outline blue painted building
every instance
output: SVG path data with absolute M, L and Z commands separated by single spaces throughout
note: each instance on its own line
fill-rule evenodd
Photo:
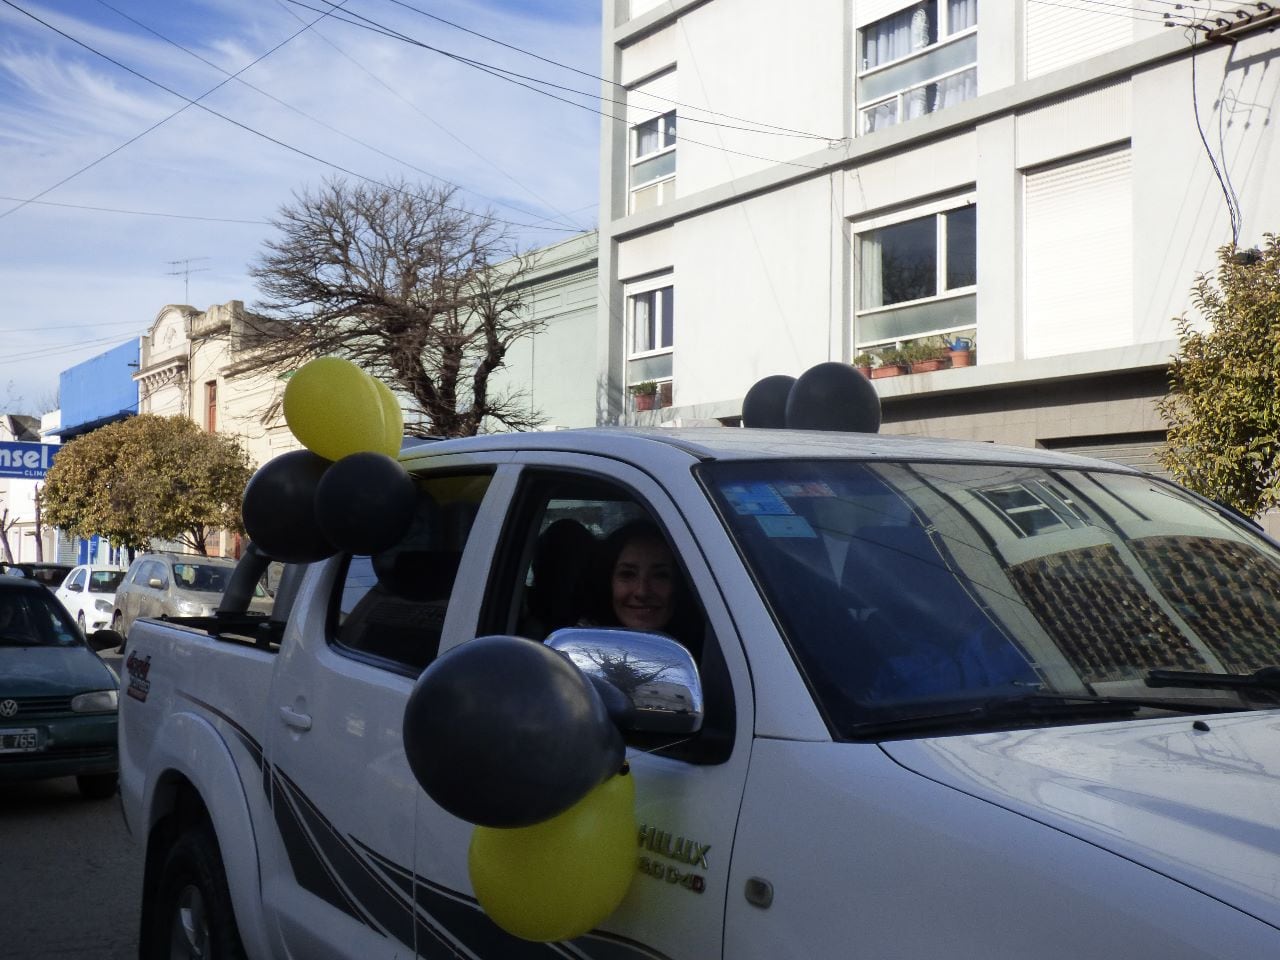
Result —
M 134 338 L 108 351 L 61 372 L 59 385 L 61 416 L 59 435 L 63 442 L 107 424 L 135 415 L 138 409 L 138 385 L 132 378 L 138 368 L 140 352 L 139 340 Z
M 62 371 L 59 380 L 61 424 L 57 432 L 63 443 L 111 423 L 136 415 L 138 411 L 138 386 L 133 377 L 139 367 L 140 341 L 134 338 L 88 360 Z M 127 562 L 120 549 L 94 537 L 89 540 L 72 540 L 59 531 L 56 543 L 57 560 L 61 562 L 96 563 L 123 565 Z

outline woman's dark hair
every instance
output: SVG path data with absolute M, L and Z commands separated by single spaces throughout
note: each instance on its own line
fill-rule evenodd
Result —
M 649 519 L 639 519 L 625 524 L 611 533 L 601 542 L 596 558 L 589 571 L 589 584 L 588 617 L 601 626 L 619 626 L 620 622 L 613 608 L 612 577 L 620 555 L 628 545 L 640 542 L 656 542 L 666 547 L 673 556 L 672 617 L 665 631 L 694 651 L 696 657 L 701 637 L 700 619 L 675 551 L 658 525 Z

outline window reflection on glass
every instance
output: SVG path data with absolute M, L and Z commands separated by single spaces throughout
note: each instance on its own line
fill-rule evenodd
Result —
M 806 461 L 722 461 L 703 464 L 696 470 L 766 598 L 769 608 L 834 727 L 856 737 L 858 724 L 886 718 L 935 717 L 949 709 L 1035 692 L 1149 699 L 1148 672 L 1162 669 L 1240 673 L 1280 664 L 1280 553 L 1274 544 L 1172 484 L 1142 475 L 997 463 L 868 462 L 829 459 Z M 1249 708 L 1248 694 L 1216 689 L 1179 692 L 1178 699 L 1197 697 L 1228 710 Z
M 858 96 L 862 109 L 861 132 L 868 133 L 946 108 L 976 96 L 977 36 L 971 31 L 977 24 L 977 0 L 948 0 L 940 6 L 937 0 L 925 0 L 862 28 Z
M 946 234 L 946 288 L 950 290 L 976 284 L 976 206 L 970 206 L 944 214 Z
M 936 218 L 931 216 L 881 228 L 862 236 L 862 302 L 864 307 L 877 307 L 934 296 L 937 292 L 937 231 Z

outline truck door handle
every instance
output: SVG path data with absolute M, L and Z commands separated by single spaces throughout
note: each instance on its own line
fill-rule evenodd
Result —
M 312 719 L 310 715 L 298 712 L 287 706 L 280 706 L 280 714 L 285 724 L 296 729 L 304 731 L 309 730 L 312 725 Z

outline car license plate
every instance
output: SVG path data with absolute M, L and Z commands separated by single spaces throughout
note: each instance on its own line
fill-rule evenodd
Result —
M 0 754 L 29 752 L 40 751 L 42 747 L 37 729 L 33 728 L 9 729 L 0 730 Z

